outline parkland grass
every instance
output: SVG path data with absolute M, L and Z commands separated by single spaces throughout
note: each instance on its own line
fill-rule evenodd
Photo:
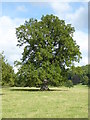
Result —
M 62 87 L 58 88 L 51 88 L 50 87 L 51 91 L 39 91 L 39 89 L 37 88 L 28 88 L 30 87 L 22 88 L 17 87 L 19 88 L 14 87 L 10 88 L 3 88 L 2 91 L 2 95 L 1 93 L 2 99 L 2 117 L 5 118 L 88 118 L 88 87 L 79 85 L 78 85 L 71 88 Z

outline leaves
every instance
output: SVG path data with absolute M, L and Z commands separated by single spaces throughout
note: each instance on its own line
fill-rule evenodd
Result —
M 16 35 L 18 40 L 18 44 L 16 44 L 20 47 L 24 45 L 24 51 L 22 54 L 22 65 L 24 65 L 26 64 L 30 66 L 31 64 L 33 68 L 33 71 L 36 70 L 36 75 L 31 71 L 29 80 L 30 78 L 34 79 L 35 83 L 37 80 L 41 81 L 46 78 L 47 79 L 50 81 L 54 81 L 51 83 L 58 84 L 60 83 L 60 79 L 62 79 L 63 75 L 62 73 L 65 71 L 66 67 L 70 67 L 73 63 L 74 61 L 79 62 L 79 61 L 81 57 L 81 53 L 79 49 L 79 47 L 73 39 L 73 34 L 75 31 L 73 26 L 72 28 L 71 24 L 69 24 L 66 25 L 64 20 L 60 20 L 58 17 L 51 14 L 51 15 L 42 16 L 41 20 L 39 21 L 35 19 L 30 19 L 29 21 L 25 21 L 24 25 L 19 26 L 21 27 L 16 28 Z M 27 69 L 26 74 L 28 71 Z M 28 68 L 29 67 L 25 68 L 28 69 Z M 55 80 L 56 82 L 56 83 L 54 82 Z M 21 69 L 23 69 L 22 67 Z
M 2 86 L 14 86 L 15 76 L 15 74 L 12 66 L 8 64 L 7 60 L 6 60 L 4 55 L 2 54 L 0 54 L 0 56 L 2 56 L 0 61 L 2 66 L 2 77 L 1 82 Z

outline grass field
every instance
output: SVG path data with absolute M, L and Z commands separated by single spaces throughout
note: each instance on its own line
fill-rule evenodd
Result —
M 3 88 L 2 91 L 2 95 L 1 93 L 2 99 L 2 117 L 5 118 L 87 118 L 88 116 L 88 87 L 78 85 L 80 86 L 74 86 L 74 88 L 70 88 L 70 89 L 65 87 L 55 88 L 51 88 L 51 91 L 39 91 L 39 89 L 33 88 L 15 88 L 17 87 L 9 88 Z

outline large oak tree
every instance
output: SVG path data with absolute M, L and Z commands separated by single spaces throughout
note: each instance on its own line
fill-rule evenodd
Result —
M 62 84 L 64 82 L 65 78 L 65 74 L 66 68 L 71 66 L 75 60 L 76 63 L 77 61 L 78 63 L 81 57 L 81 53 L 79 49 L 79 46 L 77 45 L 75 40 L 73 40 L 73 33 L 75 32 L 74 27 L 71 26 L 71 24 L 65 24 L 65 22 L 64 20 L 60 20 L 58 17 L 51 14 L 51 15 L 42 16 L 40 21 L 39 21 L 36 19 L 29 19 L 29 21 L 25 21 L 25 23 L 16 29 L 16 34 L 18 41 L 18 46 L 24 46 L 24 50 L 22 54 L 22 62 L 21 69 L 19 69 L 18 76 L 23 76 L 23 78 L 22 79 L 27 81 L 28 86 L 34 86 L 41 83 L 45 79 L 47 79 L 49 84 L 57 86 Z

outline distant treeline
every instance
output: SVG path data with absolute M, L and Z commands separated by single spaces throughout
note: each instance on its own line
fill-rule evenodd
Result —
M 5 58 L 6 57 L 2 54 L 4 53 L 0 54 L 0 66 L 1 64 L 0 73 L 1 73 L 0 76 L 0 85 L 5 86 L 14 86 L 16 77 L 16 73 L 15 75 L 13 68 L 8 62 Z
M 72 80 L 73 84 L 76 84 L 81 83 L 82 85 L 86 85 L 90 84 L 90 64 L 83 66 L 80 67 L 80 66 L 77 67 L 73 66 L 68 70 L 67 74 L 68 80 Z
M 30 75 L 33 76 L 30 74 L 37 74 L 33 71 L 31 71 L 31 73 L 28 71 L 27 72 L 27 68 L 20 69 L 18 72 L 18 73 L 15 74 L 15 73 L 12 66 L 10 65 L 2 54 L 0 54 L 1 57 L 0 58 L 2 57 L 2 59 L 0 61 L 1 63 L 0 64 L 2 64 L 2 69 L 1 68 L 0 72 L 2 71 L 2 75 L 0 73 L 0 78 L 2 77 L 1 81 L 0 82 L 1 85 L 4 86 L 18 86 L 25 87 L 30 86 L 28 87 L 32 86 L 36 86 L 36 87 L 40 85 L 41 83 L 41 81 L 40 81 L 37 83 L 36 84 L 34 78 L 30 78 Z M 81 66 L 77 67 L 73 66 L 72 67 L 67 69 L 65 74 L 65 78 L 66 79 L 62 80 L 62 83 L 58 85 L 56 84 L 50 84 L 53 86 L 57 86 L 66 85 L 66 83 L 73 85 L 71 84 L 77 84 L 81 83 L 83 85 L 90 85 L 90 64 L 83 66 L 79 67 Z M 23 74 L 24 72 L 25 74 Z M 26 74 L 26 76 L 24 75 Z

